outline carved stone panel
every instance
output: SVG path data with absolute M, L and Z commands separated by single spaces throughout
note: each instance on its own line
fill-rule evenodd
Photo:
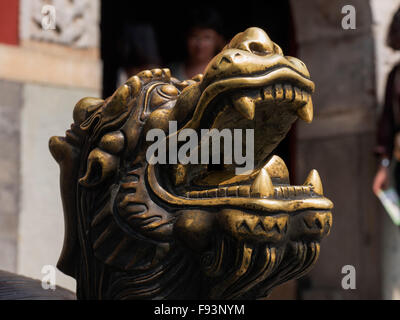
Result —
M 20 19 L 20 28 L 21 40 L 32 40 L 52 42 L 79 48 L 97 47 L 99 42 L 99 0 L 21 0 Z

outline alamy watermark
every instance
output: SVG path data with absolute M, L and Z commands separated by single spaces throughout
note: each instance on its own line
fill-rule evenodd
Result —
M 146 141 L 155 142 L 149 146 L 146 152 L 146 159 L 149 164 L 217 164 L 235 164 L 242 167 L 235 167 L 235 172 L 238 176 L 254 169 L 254 129 L 224 129 L 220 131 L 217 129 L 200 129 L 200 138 L 197 131 L 189 128 L 185 128 L 177 132 L 177 121 L 169 121 L 169 128 L 168 139 L 163 129 L 155 128 L 148 131 L 146 137 Z M 243 156 L 243 131 L 245 131 L 245 153 Z M 223 160 L 221 157 L 221 138 L 223 138 Z M 180 146 L 178 151 L 178 142 L 184 142 Z
M 353 30 L 356 29 L 356 10 L 354 6 L 350 5 L 346 5 L 342 7 L 341 13 L 345 15 L 342 19 L 341 24 L 343 29 L 345 30 L 349 30 L 349 29 Z
M 44 274 L 43 279 L 42 277 L 41 285 L 44 290 L 48 290 L 50 289 L 54 291 L 55 289 L 56 291 L 56 268 L 52 265 L 44 265 L 41 270 L 41 273 Z
M 52 30 L 56 29 L 56 10 L 54 6 L 50 5 L 44 5 L 42 8 L 41 13 L 43 16 L 41 21 L 42 29 L 45 30 Z
M 354 266 L 352 265 L 346 265 L 342 267 L 341 273 L 346 275 L 342 278 L 341 285 L 344 290 L 355 289 L 356 289 L 356 270 Z

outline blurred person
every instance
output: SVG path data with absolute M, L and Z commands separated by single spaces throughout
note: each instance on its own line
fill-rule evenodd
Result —
M 376 195 L 380 190 L 384 190 L 389 187 L 390 165 L 394 165 L 394 185 L 397 192 L 400 196 L 400 106 L 400 61 L 390 72 L 387 79 L 384 106 L 378 123 L 377 132 L 377 145 L 375 148 L 375 152 L 379 158 L 379 166 L 373 182 L 373 190 Z M 400 7 L 395 14 L 390 25 L 386 44 L 394 50 L 400 50 Z
M 185 38 L 186 44 L 186 57 L 184 61 L 173 63 L 170 67 L 172 75 L 181 80 L 189 79 L 198 74 L 202 73 L 212 58 L 223 48 L 225 41 L 222 32 L 222 21 L 217 11 L 207 7 L 197 8 L 188 13 L 187 18 L 188 22 L 186 26 Z
M 121 68 L 119 74 L 119 85 L 123 84 L 127 79 L 143 70 L 156 68 L 160 66 L 161 61 L 157 42 L 154 29 L 150 24 L 139 24 L 131 25 L 127 24 L 124 29 L 120 44 Z

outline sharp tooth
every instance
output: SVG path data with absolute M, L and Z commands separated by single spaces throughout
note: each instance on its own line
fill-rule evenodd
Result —
M 262 197 L 268 197 L 273 195 L 274 193 L 274 188 L 270 177 L 267 171 L 263 168 L 262 168 L 253 183 L 250 189 L 250 192 L 251 196 Z
M 276 86 L 275 84 L 275 94 L 276 100 L 280 101 L 284 99 L 284 92 L 283 88 L 281 84 L 277 84 Z
M 267 172 L 271 178 L 277 178 L 283 183 L 288 184 L 290 183 L 289 178 L 289 173 L 286 165 L 284 161 L 278 156 L 274 155 L 268 162 L 264 167 L 264 168 Z
M 295 99 L 297 100 L 301 100 L 302 98 L 302 93 L 300 89 L 298 87 L 294 87 L 294 91 Z
M 254 232 L 257 225 L 259 221 L 259 219 L 258 218 L 254 218 L 252 219 L 248 219 L 246 220 L 247 224 L 252 232 Z
M 303 101 L 303 95 L 301 89 L 294 87 L 294 106 L 296 109 L 305 105 L 306 103 L 306 101 Z
M 321 179 L 318 172 L 314 169 L 312 170 L 311 170 L 306 180 L 303 185 L 308 186 L 312 186 L 314 192 L 320 195 L 323 195 L 323 189 Z
M 218 191 L 218 197 L 225 197 L 226 195 L 226 189 L 228 188 L 224 187 L 221 187 L 223 188 L 219 188 Z
M 290 101 L 292 101 L 294 97 L 293 93 L 293 89 L 291 85 L 289 84 L 285 84 L 287 85 L 284 85 L 285 96 L 285 100 Z
M 230 186 L 232 187 L 228 187 L 226 193 L 227 196 L 237 197 L 238 196 L 238 192 L 239 186 Z
M 303 193 L 303 187 L 297 186 L 293 187 L 295 188 L 295 194 L 296 196 L 303 195 L 304 191 Z
M 238 196 L 241 197 L 249 197 L 250 193 L 250 186 L 246 185 L 247 186 L 240 186 L 238 189 Z
M 254 120 L 255 110 L 255 104 L 252 98 L 245 96 L 233 100 L 233 105 L 238 112 L 243 115 L 246 119 L 250 120 Z
M 313 105 L 312 100 L 310 96 L 308 96 L 308 101 L 306 105 L 298 109 L 297 112 L 298 117 L 308 123 L 311 123 L 313 119 Z
M 207 196 L 211 198 L 216 198 L 218 195 L 218 189 L 210 189 L 212 190 L 207 190 Z
M 264 100 L 269 101 L 273 101 L 274 99 L 274 91 L 272 87 L 273 86 L 269 86 L 265 88 L 264 87 L 263 92 Z

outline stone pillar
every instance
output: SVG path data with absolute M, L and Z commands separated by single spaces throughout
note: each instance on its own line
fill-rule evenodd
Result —
M 18 83 L 4 80 L 0 80 L 0 147 L 0 205 L 0 269 L 15 272 L 17 268 L 17 256 L 19 199 L 20 199 L 19 187 L 20 175 L 20 159 L 19 155 L 20 141 L 20 115 L 22 100 L 22 86 Z
M 2 170 L 0 174 L 0 241 L 0 268 L 15 272 L 38 279 L 43 277 L 41 270 L 44 265 L 56 265 L 62 246 L 64 234 L 64 225 L 59 186 L 59 170 L 48 149 L 48 138 L 53 135 L 62 135 L 72 121 L 72 111 L 76 102 L 84 96 L 100 97 L 101 93 L 101 64 L 99 54 L 99 28 L 100 0 L 90 0 L 72 1 L 66 0 L 19 0 L 19 45 L 0 44 L 0 95 L 3 99 L 0 103 L 0 136 L 2 148 L 0 155 L 0 162 Z M 41 22 L 43 18 L 42 9 L 45 4 L 54 6 L 56 14 L 55 29 L 43 30 Z M 57 271 L 57 285 L 75 290 L 74 280 Z
M 20 110 L 22 103 L 22 90 L 21 85 L 15 82 L 0 79 L 0 156 L 0 248 L 0 269 L 11 271 L 16 271 L 17 263 L 17 240 L 19 201 L 19 177 L 20 161 L 19 157 L 20 135 Z M 11 0 L 6 2 L 4 1 L 0 3 L 0 44 L 18 45 L 18 10 L 19 4 L 18 0 Z
M 308 277 L 308 287 L 303 292 L 303 299 L 368 299 L 381 297 L 380 288 L 380 222 L 383 217 L 371 188 L 375 167 L 375 161 L 372 152 L 375 141 L 375 109 L 376 111 L 374 44 L 372 29 L 372 18 L 369 2 L 364 0 L 338 0 L 334 1 L 316 0 L 292 1 L 291 2 L 299 51 L 298 55 L 306 64 L 316 85 L 316 92 L 313 99 L 314 103 L 315 117 L 312 124 L 298 123 L 296 158 L 298 184 L 303 182 L 310 169 L 317 168 L 324 184 L 324 193 L 336 204 L 333 213 L 333 226 L 330 236 L 322 243 L 321 256 L 315 267 Z M 344 290 L 340 285 L 344 276 L 341 272 L 344 265 L 352 265 L 356 268 L 357 290 Z M 344 16 L 341 12 L 344 5 L 353 5 L 356 9 L 356 30 L 343 30 L 341 22 Z

